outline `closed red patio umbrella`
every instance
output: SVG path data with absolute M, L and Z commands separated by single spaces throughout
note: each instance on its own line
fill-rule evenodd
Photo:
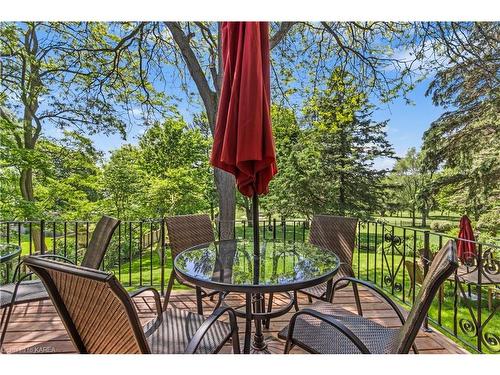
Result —
M 459 259 L 464 263 L 468 263 L 476 257 L 476 244 L 469 241 L 475 241 L 473 230 L 469 219 L 465 214 L 460 221 L 460 228 L 458 236 L 457 253 Z M 460 239 L 466 240 L 462 242 Z
M 238 189 L 243 194 L 253 199 L 254 256 L 259 255 L 258 232 L 258 195 L 267 193 L 270 180 L 277 172 L 274 143 L 272 133 L 270 113 L 270 87 L 269 26 L 267 22 L 222 22 L 222 31 L 223 79 L 212 152 L 211 157 L 211 164 L 234 175 Z

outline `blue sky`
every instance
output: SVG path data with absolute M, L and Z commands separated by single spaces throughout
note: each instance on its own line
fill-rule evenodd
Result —
M 397 155 L 402 157 L 410 147 L 420 148 L 422 141 L 422 135 L 429 126 L 431 122 L 437 119 L 444 112 L 443 108 L 437 107 L 432 104 L 431 98 L 425 96 L 425 92 L 431 79 L 428 78 L 417 85 L 413 91 L 408 94 L 408 98 L 414 103 L 408 105 L 404 99 L 397 99 L 390 103 L 384 105 L 374 112 L 373 119 L 377 121 L 389 120 L 387 132 L 389 140 L 393 146 Z M 126 143 L 137 144 L 137 137 L 146 129 L 138 125 L 132 125 L 128 127 L 127 140 L 122 140 L 118 134 L 107 136 L 98 134 L 91 137 L 96 147 L 100 150 L 107 152 L 117 148 Z M 179 110 L 184 115 L 191 114 L 199 111 L 199 107 L 189 104 L 181 104 Z M 375 165 L 379 168 L 388 168 L 392 166 L 394 162 L 393 160 L 378 160 Z
M 441 107 L 434 106 L 430 97 L 426 97 L 425 93 L 431 79 L 429 78 L 417 85 L 412 92 L 408 94 L 408 98 L 414 103 L 408 104 L 402 99 L 398 99 L 379 109 L 373 115 L 374 120 L 381 121 L 387 119 L 389 120 L 387 132 L 388 138 L 398 156 L 403 156 L 409 148 L 413 147 L 420 148 L 422 143 L 422 137 L 425 131 L 429 128 L 430 124 L 440 116 L 445 110 Z M 376 163 L 377 167 L 391 167 L 395 161 L 391 160 L 381 160 Z

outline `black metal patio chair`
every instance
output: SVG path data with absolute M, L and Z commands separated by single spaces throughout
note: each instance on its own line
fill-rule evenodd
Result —
M 18 279 L 24 261 L 21 261 L 17 266 L 13 274 L 12 283 L 6 284 L 0 287 L 0 306 L 3 310 L 2 317 L 0 324 L 2 331 L 0 339 L 0 349 L 2 347 L 8 327 L 13 308 L 17 304 L 47 300 L 49 296 L 41 280 L 27 280 L 33 273 L 27 273 Z M 81 265 L 88 268 L 98 269 L 100 266 L 111 240 L 113 233 L 120 223 L 120 220 L 107 216 L 103 216 L 96 225 L 83 258 Z M 73 263 L 73 261 L 65 257 L 54 254 L 41 254 L 37 257 L 56 259 L 69 263 Z
M 216 353 L 231 339 L 234 353 L 240 353 L 236 316 L 231 308 L 222 308 L 217 310 L 207 319 L 200 315 L 189 311 L 170 308 L 163 312 L 158 291 L 151 287 L 142 288 L 139 292 L 148 290 L 154 294 L 157 316 L 143 327 L 140 322 L 138 315 L 131 298 L 135 293 L 129 295 L 113 274 L 101 271 L 35 257 L 28 257 L 24 262 L 42 280 L 59 315 L 74 345 L 80 353 L 99 354 L 130 354 L 149 353 L 162 354 L 197 353 L 201 354 Z M 219 320 L 225 314 L 229 314 L 229 324 Z
M 397 305 L 381 290 L 370 283 L 349 277 L 339 279 L 335 283 L 344 282 L 359 284 L 373 291 L 390 305 L 396 313 L 402 324 L 401 328 L 388 328 L 356 314 L 345 312 L 340 313 L 332 304 L 320 301 L 294 314 L 289 325 L 279 332 L 278 336 L 286 340 L 285 353 L 288 353 L 295 344 L 310 353 L 337 354 L 376 353 L 381 354 L 408 354 L 411 348 L 417 353 L 414 341 L 432 302 L 442 283 L 457 269 L 458 265 L 455 242 L 450 239 L 435 256 L 406 321 Z

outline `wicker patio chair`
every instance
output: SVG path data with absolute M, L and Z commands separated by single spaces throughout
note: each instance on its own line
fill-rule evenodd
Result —
M 25 263 L 42 280 L 59 315 L 74 345 L 80 353 L 103 354 L 153 353 L 160 354 L 197 353 L 217 353 L 228 340 L 232 339 L 233 351 L 239 354 L 239 343 L 235 313 L 231 308 L 219 309 L 207 319 L 200 315 L 185 310 L 169 309 L 163 313 L 159 293 L 152 287 L 142 288 L 139 292 L 147 290 L 153 292 L 158 316 L 142 328 L 138 315 L 131 298 L 135 293 L 129 295 L 113 274 L 101 271 L 31 256 L 26 259 Z M 226 313 L 229 315 L 229 324 L 218 319 Z
M 2 317 L 0 324 L 2 331 L 0 339 L 0 348 L 2 347 L 5 337 L 13 308 L 17 304 L 44 300 L 49 298 L 46 290 L 43 284 L 40 280 L 26 280 L 33 274 L 29 273 L 18 279 L 24 260 L 17 265 L 13 275 L 12 283 L 4 285 L 0 288 L 0 306 L 3 310 Z M 114 232 L 121 221 L 111 217 L 103 216 L 98 222 L 93 232 L 83 259 L 81 265 L 88 268 L 99 269 Z M 36 256 L 61 260 L 70 263 L 74 263 L 70 259 L 54 254 L 44 254 Z
M 285 353 L 289 352 L 294 345 L 298 346 L 311 353 L 340 354 L 374 353 L 385 354 L 408 354 L 411 348 L 417 353 L 414 342 L 421 325 L 435 296 L 443 282 L 455 271 L 458 266 L 455 241 L 449 240 L 436 255 L 422 284 L 422 285 L 406 321 L 397 305 L 377 287 L 370 283 L 349 277 L 337 280 L 336 283 L 341 282 L 357 283 L 373 291 L 383 299 L 394 309 L 402 324 L 401 328 L 388 328 L 355 314 L 346 312 L 341 314 L 334 308 L 332 304 L 320 301 L 316 302 L 310 307 L 295 313 L 290 322 L 278 335 L 281 339 L 286 339 Z
M 352 269 L 353 251 L 354 252 L 356 232 L 358 222 L 358 218 L 339 217 L 327 215 L 314 215 L 311 224 L 309 238 L 309 242 L 326 250 L 334 252 L 338 257 L 341 262 L 337 274 L 333 277 L 333 282 L 343 277 L 354 277 L 354 273 Z M 306 294 L 310 304 L 313 298 L 324 301 L 329 302 L 333 294 L 331 290 L 328 290 L 328 283 L 327 282 L 308 288 L 299 290 L 299 292 Z M 352 284 L 357 308 L 359 313 L 361 311 L 359 295 L 357 285 Z M 267 311 L 272 312 L 273 295 L 274 294 L 270 293 Z M 298 299 L 297 292 L 294 292 L 295 310 L 299 311 Z M 337 284 L 336 288 L 339 289 L 346 287 L 349 283 L 343 282 Z M 270 321 L 268 318 L 265 322 L 266 329 L 270 327 Z
M 358 218 L 339 217 L 326 215 L 315 215 L 312 220 L 309 238 L 310 243 L 335 253 L 341 262 L 337 273 L 333 279 L 334 282 L 344 277 L 354 277 L 354 273 L 352 268 L 353 254 L 355 246 L 356 231 L 358 223 Z M 323 283 L 310 288 L 299 290 L 308 296 L 309 302 L 312 302 L 312 298 L 329 302 L 333 294 L 333 290 L 331 291 L 327 290 L 327 283 Z M 356 285 L 353 284 L 355 299 L 359 310 L 360 303 L 359 296 Z M 335 284 L 337 289 L 345 288 L 349 283 L 343 281 Z
M 167 217 L 165 221 L 168 233 L 168 239 L 171 251 L 172 260 L 181 252 L 191 247 L 215 241 L 214 230 L 209 216 L 205 214 L 197 215 L 186 215 Z M 180 283 L 196 290 L 197 310 L 201 316 L 203 313 L 203 306 L 202 299 L 208 297 L 213 298 L 218 292 L 200 288 L 189 283 L 176 274 L 173 268 L 172 269 L 167 288 L 165 293 L 163 309 L 167 308 L 172 288 L 176 280 Z

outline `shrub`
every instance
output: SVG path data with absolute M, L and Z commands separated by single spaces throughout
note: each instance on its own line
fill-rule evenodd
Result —
M 456 226 L 450 223 L 446 222 L 433 221 L 430 227 L 432 231 L 436 232 L 445 233 L 451 230 Z

